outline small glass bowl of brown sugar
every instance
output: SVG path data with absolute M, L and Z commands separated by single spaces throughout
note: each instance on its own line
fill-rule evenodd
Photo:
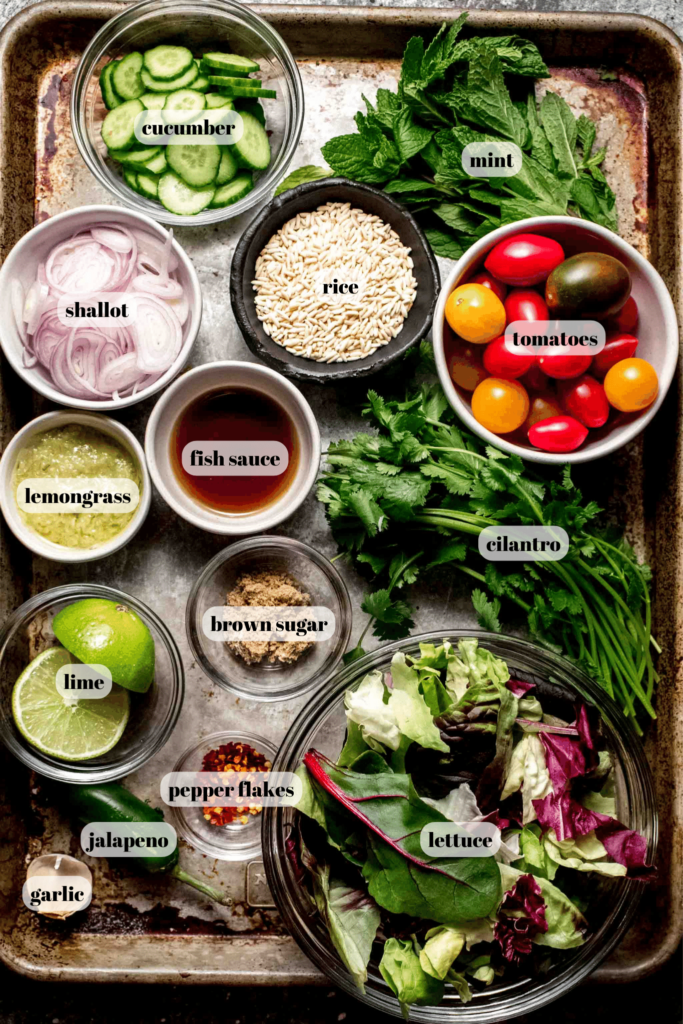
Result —
M 239 806 L 200 806 L 190 807 L 170 806 L 169 812 L 177 834 L 193 847 L 208 856 L 223 860 L 235 861 L 255 859 L 260 855 L 262 808 L 255 800 L 250 800 Z M 278 751 L 273 744 L 262 737 L 243 730 L 231 730 L 207 735 L 183 753 L 174 767 L 172 772 L 215 772 L 244 774 L 269 772 Z
M 309 545 L 284 537 L 261 535 L 237 542 L 224 549 L 208 563 L 193 586 L 187 605 L 186 622 L 190 647 L 199 664 L 213 681 L 239 696 L 262 701 L 280 701 L 300 696 L 315 687 L 321 686 L 335 671 L 348 645 L 352 622 L 351 603 L 345 583 L 332 563 Z M 242 615 L 253 621 L 258 614 L 244 611 L 250 608 L 283 608 L 283 618 L 299 620 L 299 607 L 302 621 L 327 622 L 326 630 L 317 636 L 314 632 L 296 633 L 280 632 L 277 639 L 261 639 L 263 632 L 256 634 L 245 629 L 225 631 L 224 623 Z M 270 615 L 270 621 L 275 635 L 276 616 Z M 324 615 L 316 612 L 325 608 Z

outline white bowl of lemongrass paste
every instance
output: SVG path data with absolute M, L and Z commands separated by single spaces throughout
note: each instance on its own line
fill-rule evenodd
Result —
M 202 300 L 198 277 L 187 254 L 162 226 L 149 217 L 111 206 L 93 205 L 58 214 L 33 228 L 13 248 L 0 271 L 0 304 L 5 313 L 0 322 L 0 344 L 11 366 L 33 389 L 54 402 L 83 410 L 105 411 L 127 407 L 159 391 L 177 375 L 189 359 L 201 322 Z M 97 309 L 97 300 L 107 296 L 137 296 L 136 317 L 128 325 L 112 317 L 102 319 L 80 318 L 72 329 L 58 302 L 79 299 L 81 307 Z
M 0 459 L 0 510 L 13 534 L 33 553 L 54 561 L 71 563 L 97 560 L 111 554 L 126 545 L 140 529 L 149 511 L 151 499 L 151 483 L 142 447 L 128 428 L 108 417 L 85 412 L 60 411 L 48 413 L 33 420 L 15 434 Z M 115 471 L 117 477 L 127 476 L 137 484 L 139 499 L 133 511 L 121 514 L 121 526 L 110 512 L 55 512 L 51 507 L 35 516 L 21 510 L 16 496 L 24 476 L 45 477 L 48 462 L 52 476 L 81 476 L 75 471 L 78 444 L 85 448 L 86 461 L 92 468 L 87 472 L 102 478 Z M 51 443 L 63 431 L 70 432 L 61 445 Z M 48 440 L 48 447 L 40 448 L 41 440 Z

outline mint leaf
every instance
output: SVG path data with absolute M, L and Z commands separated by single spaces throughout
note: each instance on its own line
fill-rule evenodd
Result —
M 399 193 L 403 194 L 424 192 L 433 190 L 434 186 L 431 181 L 427 181 L 409 178 L 397 178 L 390 182 L 384 187 L 384 191 L 388 193 Z
M 313 165 L 305 165 L 292 172 L 279 184 L 274 193 L 274 197 L 299 185 L 329 177 L 331 172 L 328 169 Z
M 557 165 L 557 172 L 561 177 L 574 178 L 578 175 L 578 170 L 575 152 L 578 133 L 577 123 L 568 105 L 564 99 L 552 92 L 547 92 L 541 103 L 541 118 L 546 135 L 552 148 Z
M 410 109 L 405 108 L 395 117 L 393 129 L 394 137 L 403 162 L 407 163 L 410 159 L 418 154 L 432 139 L 433 131 L 416 124 Z
M 478 58 L 470 64 L 467 82 L 467 100 L 476 117 L 476 123 L 493 130 L 524 148 L 527 141 L 528 131 L 526 124 L 511 99 L 505 83 L 500 62 L 494 50 L 482 47 Z
M 462 256 L 465 250 L 465 246 L 461 243 L 455 235 L 438 229 L 427 228 L 424 233 L 429 243 L 436 255 L 456 260 Z
M 616 197 L 607 184 L 587 175 L 583 174 L 572 183 L 571 192 L 571 198 L 577 205 L 582 215 L 616 232 L 617 226 Z
M 324 145 L 321 150 L 323 156 L 330 166 L 334 174 L 367 184 L 382 184 L 394 176 L 396 168 L 375 165 L 376 150 L 359 134 L 350 134 L 336 137 Z
M 463 207 L 458 204 L 450 203 L 441 203 L 431 208 L 433 212 L 454 231 L 467 234 L 473 232 L 480 222 L 480 218 L 468 211 Z
M 584 161 L 589 158 L 595 141 L 596 133 L 596 127 L 593 121 L 585 115 L 582 114 L 577 121 L 577 135 L 582 147 L 584 156 Z

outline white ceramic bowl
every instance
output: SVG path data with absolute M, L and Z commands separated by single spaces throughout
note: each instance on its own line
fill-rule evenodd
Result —
M 202 297 L 198 277 L 190 259 L 177 242 L 173 240 L 173 250 L 179 261 L 178 274 L 189 301 L 189 315 L 183 327 L 183 342 L 181 350 L 172 365 L 157 381 L 133 395 L 117 399 L 98 400 L 82 399 L 65 395 L 54 387 L 44 370 L 38 366 L 28 369 L 23 364 L 23 345 L 12 314 L 11 283 L 18 278 L 26 292 L 35 279 L 37 267 L 53 246 L 100 221 L 120 224 L 125 227 L 143 230 L 164 241 L 168 232 L 151 217 L 110 205 L 90 205 L 61 213 L 39 224 L 21 238 L 11 251 L 0 271 L 0 307 L 5 312 L 0 321 L 0 345 L 10 364 L 17 374 L 35 390 L 52 401 L 73 408 L 101 412 L 123 408 L 134 404 L 159 391 L 175 377 L 188 360 L 200 326 L 202 310 Z
M 221 361 L 200 366 L 182 375 L 157 402 L 149 419 L 145 437 L 145 451 L 152 480 L 164 499 L 175 512 L 191 524 L 212 533 L 229 536 L 242 536 L 265 531 L 287 519 L 303 502 L 313 486 L 318 473 L 321 453 L 320 435 L 315 417 L 306 399 L 292 383 L 272 369 L 256 364 L 237 361 Z M 244 387 L 259 391 L 277 402 L 291 416 L 299 441 L 299 461 L 295 476 L 284 494 L 262 510 L 249 514 L 232 515 L 219 513 L 194 500 L 177 480 L 171 463 L 171 449 L 174 425 L 184 409 L 199 396 L 220 387 Z
M 106 557 L 124 546 L 135 536 L 147 516 L 151 501 L 151 484 L 143 449 L 129 429 L 111 418 L 90 413 L 61 411 L 48 413 L 31 421 L 15 434 L 0 459 L 0 510 L 15 537 L 31 551 L 53 561 L 69 563 L 93 561 Z M 92 548 L 73 548 L 60 545 L 46 539 L 28 527 L 20 517 L 11 481 L 18 454 L 34 436 L 48 430 L 75 424 L 91 427 L 112 437 L 128 451 L 139 466 L 142 480 L 140 500 L 134 516 L 122 531 L 105 543 Z
M 434 353 L 439 378 L 451 406 L 470 430 L 484 440 L 509 453 L 519 455 L 529 461 L 548 464 L 583 463 L 611 454 L 637 436 L 653 418 L 662 404 L 672 381 L 678 356 L 679 340 L 676 312 L 667 288 L 657 271 L 629 244 L 608 229 L 589 222 L 565 216 L 528 218 L 496 229 L 477 242 L 459 259 L 443 285 L 436 308 L 433 326 Z M 470 396 L 464 397 L 453 384 L 448 370 L 444 341 L 445 304 L 452 291 L 482 269 L 488 253 L 496 244 L 520 232 L 535 233 L 554 238 L 562 244 L 568 256 L 587 251 L 606 253 L 619 259 L 629 270 L 632 280 L 632 294 L 639 308 L 639 321 L 636 333 L 639 340 L 637 355 L 653 365 L 659 377 L 659 393 L 654 403 L 641 414 L 614 426 L 607 435 L 591 440 L 592 430 L 582 448 L 566 454 L 544 452 L 530 446 L 517 444 L 482 427 L 472 415 Z

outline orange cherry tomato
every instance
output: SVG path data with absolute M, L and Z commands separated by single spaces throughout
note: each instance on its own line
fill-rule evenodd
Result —
M 473 392 L 476 388 L 488 375 L 487 371 L 483 364 L 481 350 L 478 346 L 463 343 L 454 346 L 452 354 L 448 361 L 449 373 L 454 383 L 469 392 Z
M 523 426 L 524 433 L 528 433 L 529 429 L 536 424 L 546 419 L 563 415 L 563 410 L 553 396 L 540 394 L 530 400 L 530 405 L 529 412 Z
M 516 381 L 490 377 L 479 384 L 472 396 L 472 412 L 478 423 L 495 434 L 506 434 L 519 428 L 525 421 L 529 411 L 529 399 L 525 388 Z
M 460 337 L 474 344 L 485 344 L 503 333 L 505 326 L 505 310 L 503 304 L 496 294 L 489 288 L 477 283 L 470 283 L 459 286 L 449 295 L 445 309 L 446 320 L 450 326 Z
M 656 399 L 658 392 L 658 379 L 656 371 L 646 360 L 634 357 L 621 360 L 609 369 L 604 380 L 605 393 L 610 404 L 621 412 L 635 412 L 645 409 Z

